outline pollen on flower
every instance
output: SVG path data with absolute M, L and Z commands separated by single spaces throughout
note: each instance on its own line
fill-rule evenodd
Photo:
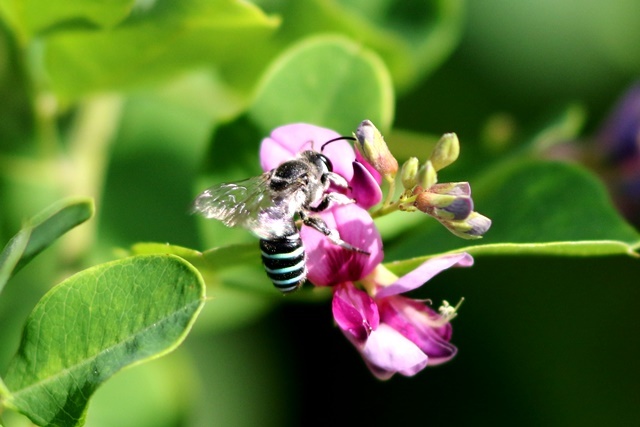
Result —
M 457 316 L 457 312 L 459 308 L 464 300 L 462 297 L 456 306 L 452 306 L 444 299 L 442 304 L 438 309 L 438 311 L 442 317 L 443 323 L 445 323 L 449 321 Z

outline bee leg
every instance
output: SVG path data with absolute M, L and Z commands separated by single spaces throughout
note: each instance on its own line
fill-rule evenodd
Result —
M 323 176 L 323 180 L 329 181 L 326 184 L 327 188 L 328 187 L 330 183 L 331 183 L 340 188 L 347 190 L 349 187 L 348 183 L 345 178 L 338 174 L 333 172 L 328 172 Z
M 346 204 L 355 203 L 355 199 L 351 199 L 344 195 L 339 193 L 326 193 L 323 197 L 320 203 L 315 207 L 309 207 L 309 210 L 315 212 L 320 212 L 328 208 L 332 202 L 339 204 Z
M 307 215 L 303 212 L 300 212 L 300 216 L 304 224 L 313 228 L 323 234 L 334 244 L 348 250 L 367 255 L 370 255 L 370 253 L 358 248 L 351 245 L 341 239 L 337 230 L 329 228 L 326 224 L 320 217 L 316 217 Z

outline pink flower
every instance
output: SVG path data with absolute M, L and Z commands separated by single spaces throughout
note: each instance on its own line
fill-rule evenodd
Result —
M 309 227 L 303 227 L 301 231 L 301 237 L 307 250 L 307 257 L 308 279 L 317 286 L 331 286 L 348 281 L 356 281 L 362 279 L 374 270 L 383 260 L 382 239 L 371 217 L 367 211 L 356 205 L 343 205 L 319 214 L 329 228 L 337 230 L 343 240 L 351 245 L 368 252 L 370 255 L 360 253 L 344 249 L 332 243 L 319 232 Z
M 382 196 L 380 188 L 375 179 L 362 164 L 356 161 L 356 155 L 350 143 L 345 140 L 337 140 L 324 147 L 323 153 L 331 160 L 334 172 L 344 177 L 349 183 L 350 190 L 348 196 L 356 200 L 355 204 L 335 206 L 319 214 L 330 229 L 337 230 L 342 240 L 360 249 L 369 252 L 370 256 L 342 248 L 334 244 L 318 231 L 310 227 L 302 227 L 301 234 L 307 253 L 308 278 L 313 284 L 321 286 L 332 286 L 347 280 L 358 280 L 371 272 L 383 259 L 381 238 L 369 214 L 365 209 L 378 203 Z M 303 151 L 312 149 L 319 150 L 325 142 L 341 136 L 332 130 L 302 123 L 282 126 L 274 130 L 269 137 L 263 140 L 260 151 L 263 170 L 269 170 L 294 157 Z
M 445 305 L 444 312 L 439 314 L 423 302 L 402 296 L 399 294 L 415 289 L 443 270 L 455 266 L 471 266 L 474 260 L 468 253 L 462 253 L 432 258 L 408 274 L 398 279 L 386 270 L 382 270 L 371 276 L 372 296 L 362 290 L 357 289 L 352 282 L 346 282 L 336 286 L 332 306 L 334 317 L 338 326 L 359 351 L 373 374 L 380 379 L 387 379 L 398 373 L 407 376 L 415 375 L 428 365 L 439 364 L 451 359 L 456 353 L 456 347 L 450 344 L 451 328 L 449 321 L 455 314 L 455 309 Z
M 367 209 L 380 202 L 382 195 L 379 185 L 380 176 L 372 175 L 370 168 L 363 159 L 356 160 L 356 153 L 346 140 L 338 140 L 324 147 L 323 152 L 331 161 L 334 172 L 345 178 L 349 184 L 347 196 L 356 200 L 354 204 L 337 205 L 318 213 L 330 229 L 336 230 L 343 241 L 368 253 L 364 254 L 338 246 L 312 227 L 302 227 L 300 234 L 307 254 L 307 277 L 315 286 L 332 286 L 334 290 L 332 309 L 337 324 L 362 355 L 368 367 L 379 379 L 388 379 L 396 373 L 408 376 L 414 375 L 425 367 L 447 361 L 455 355 L 457 349 L 450 344 L 451 330 L 449 319 L 455 316 L 455 309 L 445 305 L 445 312 L 439 314 L 423 302 L 399 295 L 418 287 L 443 270 L 453 266 L 470 266 L 474 260 L 466 253 L 433 258 L 399 279 L 381 265 L 384 256 L 381 237 Z M 264 170 L 271 170 L 305 150 L 320 150 L 324 143 L 340 136 L 331 130 L 307 124 L 292 124 L 276 128 L 269 137 L 263 140 L 261 148 L 261 163 Z M 363 284 L 367 292 L 355 286 L 357 282 Z
M 302 227 L 301 234 L 307 254 L 308 279 L 314 284 L 320 286 L 331 286 L 349 280 L 358 280 L 370 273 L 382 260 L 383 256 L 381 237 L 366 209 L 378 203 L 382 196 L 380 188 L 376 180 L 362 164 L 356 161 L 356 154 L 350 143 L 345 140 L 337 140 L 324 147 L 323 152 L 330 160 L 333 166 L 333 171 L 346 179 L 350 188 L 348 196 L 356 200 L 355 204 L 335 206 L 318 214 L 325 222 L 330 229 L 337 230 L 342 240 L 360 249 L 369 252 L 370 256 L 342 248 L 334 244 L 318 231 L 310 227 Z M 303 151 L 312 149 L 319 150 L 325 142 L 340 137 L 335 131 L 311 125 L 302 123 L 286 125 L 276 128 L 269 137 L 263 140 L 260 151 L 263 170 L 269 170 L 294 157 Z
M 333 167 L 333 171 L 346 179 L 350 187 L 349 197 L 355 199 L 357 205 L 366 209 L 380 202 L 382 194 L 379 184 L 366 167 L 356 160 L 356 154 L 350 143 L 346 140 L 338 140 L 330 143 L 322 149 L 322 145 L 329 140 L 340 137 L 335 131 L 308 124 L 299 123 L 281 126 L 272 131 L 271 135 L 262 141 L 260 151 L 261 166 L 265 172 L 277 167 L 284 162 L 292 159 L 305 150 L 311 150 L 320 151 L 330 159 Z

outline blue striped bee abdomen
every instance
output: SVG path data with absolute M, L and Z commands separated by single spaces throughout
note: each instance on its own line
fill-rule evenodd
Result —
M 294 234 L 283 238 L 269 240 L 261 239 L 260 243 L 263 265 L 267 274 L 277 289 L 284 293 L 292 292 L 299 288 L 306 280 L 306 264 L 304 248 L 299 233 Z

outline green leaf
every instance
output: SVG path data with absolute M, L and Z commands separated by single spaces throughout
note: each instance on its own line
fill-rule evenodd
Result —
M 243 309 L 238 308 L 248 301 L 253 302 L 259 300 L 261 305 L 270 306 L 275 302 L 282 302 L 282 294 L 272 286 L 262 267 L 259 246 L 256 241 L 250 243 L 234 244 L 217 247 L 202 252 L 180 246 L 149 242 L 137 243 L 131 247 L 131 254 L 139 255 L 146 254 L 171 254 L 181 257 L 197 268 L 205 278 L 209 286 L 214 286 L 215 290 L 211 291 L 216 299 L 227 298 L 234 298 L 238 300 L 231 304 L 235 312 L 224 316 L 228 318 L 236 318 L 255 317 L 255 314 L 242 313 Z M 287 296 L 287 301 L 311 301 L 326 300 L 327 296 L 326 289 L 308 287 L 304 289 Z M 251 310 L 256 310 L 254 305 Z
M 492 225 L 482 240 L 471 243 L 454 238 L 431 218 L 425 217 L 420 230 L 414 228 L 397 239 L 395 244 L 390 247 L 387 255 L 393 259 L 407 258 L 419 251 L 434 253 L 458 250 L 473 246 L 475 254 L 503 254 L 515 252 L 522 254 L 545 254 L 575 256 L 594 256 L 620 254 L 633 254 L 640 241 L 640 234 L 624 220 L 612 205 L 609 197 L 602 183 L 582 168 L 567 163 L 526 160 L 518 160 L 493 169 L 486 175 L 472 184 L 475 209 L 492 220 Z
M 57 239 L 68 231 L 91 218 L 94 212 L 94 207 L 93 200 L 89 198 L 70 198 L 61 201 L 44 210 L 36 216 L 30 221 L 32 229 L 29 242 L 19 263 L 16 270 L 21 268 L 42 251 L 55 242 Z
M 15 237 L 9 242 L 0 255 L 0 291 L 12 276 L 41 252 L 52 244 L 63 234 L 92 217 L 94 210 L 93 201 L 88 198 L 70 198 L 61 201 L 49 207 L 31 219 Z
M 351 28 L 356 31 L 356 36 L 364 39 L 366 44 L 380 55 L 388 66 L 399 91 L 406 91 L 439 67 L 454 50 L 462 34 L 464 21 L 464 0 L 439 0 L 428 2 L 420 0 L 397 1 L 393 0 L 378 0 L 374 2 L 359 0 L 347 0 L 344 7 L 355 8 L 366 17 L 367 22 L 359 21 L 351 22 Z
M 24 42 L 37 33 L 67 24 L 74 24 L 95 25 L 103 27 L 109 27 L 118 23 L 130 13 L 135 0 L 112 0 L 107 2 L 100 0 L 58 0 L 54 1 L 42 0 L 0 0 L 0 7 L 8 20 Z
M 245 265 L 254 265 L 260 261 L 260 252 L 257 243 L 249 244 L 237 244 L 214 248 L 202 252 L 180 246 L 149 242 L 134 244 L 131 249 L 132 253 L 137 255 L 159 253 L 173 254 L 186 260 L 200 270 L 207 269 L 217 272 L 227 269 Z
M 239 326 L 254 321 L 283 301 L 283 295 L 272 286 L 261 265 L 257 241 L 246 244 L 237 244 L 215 248 L 202 252 L 180 246 L 157 243 L 137 243 L 131 247 L 131 253 L 136 254 L 169 253 L 181 257 L 198 269 L 207 283 L 208 293 L 212 298 L 212 302 L 205 307 L 200 315 L 196 331 L 203 330 L 209 333 Z
M 264 77 L 254 103 L 249 112 L 251 118 L 265 134 L 280 125 L 297 122 L 304 122 L 327 127 L 350 135 L 362 120 L 369 119 L 380 129 L 389 129 L 393 116 L 394 97 L 391 78 L 384 64 L 375 53 L 345 38 L 333 36 L 318 36 L 305 40 L 286 51 L 274 62 Z
M 532 161 L 520 161 L 496 170 L 477 183 L 474 195 L 477 200 L 476 209 L 493 220 L 493 225 L 483 243 L 507 242 L 528 243 L 536 243 L 560 241 L 615 240 L 632 244 L 640 240 L 640 235 L 627 223 L 613 206 L 606 190 L 601 182 L 581 167 L 561 162 Z
M 19 231 L 7 244 L 0 255 L 0 293 L 1 293 L 5 285 L 12 276 L 28 244 L 31 233 L 31 228 L 28 227 Z
M 227 0 L 183 0 L 179 2 L 160 1 L 132 16 L 113 29 L 108 31 L 80 30 L 56 33 L 47 38 L 45 59 L 54 89 L 60 94 L 75 97 L 91 92 L 132 88 L 148 82 L 155 82 L 197 67 L 208 67 L 232 63 L 242 68 L 243 59 L 249 51 L 262 49 L 269 41 L 269 36 L 278 25 L 278 21 L 265 16 L 259 9 L 250 3 Z
M 314 34 L 338 33 L 360 42 L 363 46 L 376 52 L 382 59 L 390 70 L 395 88 L 405 91 L 438 67 L 446 59 L 456 46 L 462 33 L 464 12 L 464 2 L 460 0 L 439 0 L 426 2 L 421 0 L 313 0 L 301 1 L 291 0 L 284 2 L 277 12 L 282 14 L 283 22 L 280 38 L 290 41 L 299 40 L 306 36 Z M 327 71 L 334 66 L 330 60 L 322 66 L 321 70 Z M 271 2 L 260 2 L 274 9 Z
M 597 256 L 626 255 L 634 257 L 640 256 L 636 251 L 638 250 L 638 245 L 629 244 L 621 241 L 609 240 L 585 240 L 581 241 L 562 241 L 542 243 L 504 243 L 480 245 L 465 248 L 465 251 L 473 255 L 530 255 L 577 256 Z
M 174 349 L 183 341 L 204 303 L 204 285 L 201 277 L 192 266 L 174 255 L 150 255 L 132 257 L 94 267 L 74 275 L 54 288 L 42 298 L 27 320 L 19 350 L 9 366 L 5 382 L 12 394 L 7 400 L 7 405 L 25 414 L 38 425 L 73 426 L 82 425 L 89 398 L 99 385 L 124 367 L 163 355 Z
M 205 278 L 209 286 L 215 287 L 215 298 L 220 297 L 221 285 L 237 290 L 254 292 L 268 298 L 281 298 L 281 293 L 275 292 L 261 266 L 261 259 L 259 247 L 256 241 L 244 244 L 234 244 L 217 247 L 202 252 L 180 246 L 157 243 L 138 243 L 132 246 L 131 254 L 144 254 L 161 253 L 179 256 L 197 268 Z
M 470 246 L 460 250 L 453 250 L 448 253 L 466 252 L 474 256 L 559 256 L 588 257 L 622 255 L 626 255 L 636 258 L 640 258 L 638 251 L 638 245 L 632 245 L 618 241 L 597 240 L 599 241 L 565 241 L 542 243 L 502 243 Z M 439 255 L 430 255 L 386 263 L 385 267 L 400 276 L 408 273 L 427 260 Z

